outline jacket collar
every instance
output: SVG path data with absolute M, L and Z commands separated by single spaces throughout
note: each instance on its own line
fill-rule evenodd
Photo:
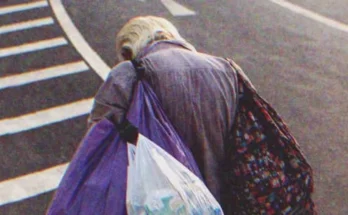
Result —
M 186 49 L 191 50 L 185 43 L 177 40 L 159 40 L 161 41 L 156 41 L 152 43 L 147 46 L 140 52 L 138 54 L 136 57 L 136 59 L 140 59 L 146 56 L 147 54 L 155 52 L 164 48 L 171 47 L 180 47 Z

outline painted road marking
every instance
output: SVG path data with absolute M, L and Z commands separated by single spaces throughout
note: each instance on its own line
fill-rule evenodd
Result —
M 326 25 L 328 26 L 342 31 L 348 33 L 348 25 L 345 24 L 335 20 L 331 19 L 319 14 L 306 9 L 294 4 L 287 1 L 281 0 L 269 0 L 272 2 L 277 4 L 294 12 L 302 15 L 306 17 Z
M 56 189 L 65 172 L 65 170 L 68 164 L 63 164 L 63 166 L 59 166 L 53 167 L 47 171 L 38 172 L 17 178 L 12 179 L 4 182 L 0 182 L 0 204 L 7 204 L 13 202 L 17 202 Z M 17 118 L 1 120 L 0 123 L 0 136 L 2 135 L 20 132 L 49 124 L 89 113 L 94 99 L 89 99 L 81 102 L 44 110 L 33 114 L 28 114 Z M 97 73 L 104 81 L 106 79 L 108 74 L 111 69 L 87 43 L 72 22 L 65 10 L 60 0 L 50 0 L 50 3 L 58 21 L 67 35 L 69 39 L 85 60 Z M 36 178 L 40 178 L 40 182 L 35 184 Z
M 24 176 L 8 180 L 0 183 L 0 205 L 6 204 L 19 201 L 47 192 L 51 191 L 57 188 L 63 176 L 68 165 L 68 163 L 39 172 L 32 173 Z M 11 134 L 39 127 L 79 116 L 89 113 L 94 99 L 88 99 L 77 102 L 40 111 L 35 113 L 24 115 L 19 117 L 2 120 L 0 122 L 0 135 Z M 61 2 L 61 0 L 50 0 L 52 8 L 61 26 L 74 46 L 79 52 L 85 60 L 97 73 L 104 81 L 106 79 L 108 74 L 111 69 L 88 44 L 79 32 L 71 20 Z M 188 9 L 173 1 L 161 1 L 174 16 L 194 15 L 196 13 Z
M 9 76 L 2 78 L 0 78 L 0 90 L 5 88 L 18 86 L 27 84 L 43 80 L 51 79 L 53 78 L 76 73 L 87 71 L 89 68 L 83 61 L 78 61 L 80 62 L 76 62 L 60 65 L 47 68 L 34 71 L 26 72 L 22 74 Z
M 81 34 L 79 32 L 67 13 L 61 1 L 62 0 L 50 0 L 50 4 L 57 19 L 63 29 L 67 35 L 70 41 L 77 50 L 82 56 L 85 60 L 97 73 L 104 80 L 106 79 L 111 69 L 100 57 L 88 44 Z
M 52 39 L 44 40 L 36 42 L 28 43 L 16 46 L 4 48 L 0 49 L 0 58 L 5 57 L 11 56 L 12 55 L 16 55 L 24 53 L 31 52 L 52 48 L 58 47 L 63 45 L 67 45 L 69 43 L 62 37 Z
M 46 7 L 48 6 L 48 2 L 46 1 L 36 1 L 38 2 L 27 3 L 14 5 L 10 6 L 2 7 L 0 9 L 0 15 L 2 15 L 17 12 L 33 9 L 37 8 Z
M 87 114 L 90 112 L 92 106 L 93 100 L 92 98 L 88 99 L 85 99 L 75 102 L 51 108 L 46 109 L 32 113 L 12 118 L 7 118 L 0 121 L 0 136 L 12 134 L 40 127 L 69 119 Z
M 173 16 L 189 16 L 196 15 L 196 12 L 186 8 L 173 0 L 161 0 L 162 4 L 166 7 Z
M 0 27 L 0 34 L 3 34 L 18 31 L 23 30 L 40 27 L 53 24 L 54 22 L 54 20 L 50 17 L 45 17 L 47 18 L 42 18 L 28 21 L 17 23 L 6 25 Z
M 33 173 L 19 177 L 7 180 L 0 182 L 0 206 L 10 203 L 18 201 L 38 195 L 56 189 L 60 182 L 62 177 L 67 169 L 68 163 L 57 166 L 41 171 Z

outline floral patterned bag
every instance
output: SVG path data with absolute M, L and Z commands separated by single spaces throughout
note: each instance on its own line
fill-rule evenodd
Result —
M 224 178 L 229 186 L 227 190 L 229 198 L 226 214 L 268 214 L 316 214 L 314 204 L 311 198 L 311 194 L 313 191 L 313 175 L 312 170 L 299 148 L 298 143 L 289 131 L 288 127 L 277 113 L 256 91 L 250 81 L 238 65 L 231 60 L 227 59 L 233 68 L 237 71 L 239 87 L 239 102 L 234 125 L 228 141 L 226 145 L 227 158 L 225 170 L 227 173 Z

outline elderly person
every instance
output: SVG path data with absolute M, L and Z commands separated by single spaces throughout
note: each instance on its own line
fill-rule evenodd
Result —
M 159 100 L 163 109 L 178 133 L 191 149 L 207 186 L 217 199 L 221 200 L 221 188 L 219 175 L 221 163 L 224 156 L 224 142 L 227 134 L 231 128 L 233 122 L 237 104 L 237 80 L 235 72 L 226 60 L 216 57 L 196 52 L 195 48 L 180 36 L 176 28 L 169 22 L 163 18 L 147 16 L 149 17 L 138 17 L 131 20 L 121 29 L 116 38 L 116 48 L 118 59 L 122 62 L 113 68 L 108 78 L 99 90 L 95 98 L 95 103 L 90 116 L 90 123 L 100 120 L 111 108 L 116 115 L 116 119 L 120 122 L 124 118 L 132 98 L 132 90 L 136 80 L 136 74 L 130 60 L 136 57 L 141 59 L 146 70 L 145 79 L 151 85 Z
M 120 63 L 112 69 L 107 79 L 100 88 L 95 97 L 95 102 L 89 120 L 90 125 L 99 120 L 108 112 L 112 110 L 114 114 L 114 120 L 118 123 L 122 123 L 132 98 L 133 88 L 137 80 L 135 70 L 130 60 L 135 59 L 141 59 L 145 72 L 144 78 L 154 90 L 164 111 L 183 140 L 188 145 L 192 152 L 208 188 L 223 207 L 225 214 L 234 214 L 233 207 L 236 203 L 231 194 L 227 192 L 222 177 L 225 165 L 225 145 L 235 119 L 238 102 L 238 80 L 236 70 L 225 59 L 197 52 L 193 46 L 180 36 L 176 28 L 168 21 L 162 18 L 150 16 L 136 17 L 125 24 L 116 37 L 116 50 L 118 59 Z

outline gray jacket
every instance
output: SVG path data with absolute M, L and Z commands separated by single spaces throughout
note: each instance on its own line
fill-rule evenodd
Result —
M 225 59 L 187 50 L 184 45 L 174 41 L 160 41 L 154 43 L 137 57 L 142 58 L 146 70 L 144 79 L 151 85 L 161 104 L 164 111 L 183 140 L 191 149 L 203 176 L 207 186 L 216 198 L 220 200 L 221 185 L 220 172 L 224 157 L 224 143 L 232 126 L 237 106 L 237 79 L 236 72 Z M 90 116 L 90 121 L 98 121 L 112 107 L 120 120 L 125 115 L 132 99 L 132 90 L 136 80 L 135 70 L 129 61 L 125 61 L 113 68 L 105 82 L 100 88 L 95 97 L 95 103 Z

